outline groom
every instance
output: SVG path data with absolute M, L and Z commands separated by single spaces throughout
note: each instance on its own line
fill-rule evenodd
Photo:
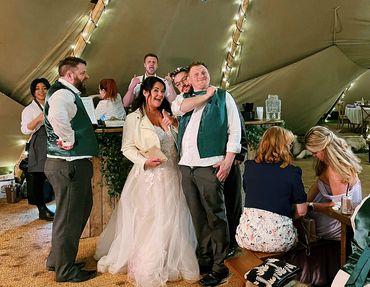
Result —
M 188 81 L 195 91 L 191 94 L 179 95 L 172 104 L 172 109 L 176 115 L 181 116 L 179 120 L 178 146 L 180 153 L 180 170 L 182 174 L 182 184 L 184 192 L 192 217 L 198 241 L 197 255 L 201 273 L 207 273 L 199 282 L 204 286 L 215 286 L 225 282 L 229 272 L 223 262 L 227 255 L 229 244 L 229 234 L 223 192 L 223 183 L 228 175 L 236 154 L 240 151 L 241 128 L 237 107 L 231 95 L 226 91 L 210 87 L 210 77 L 206 66 L 201 63 L 192 63 L 189 68 Z

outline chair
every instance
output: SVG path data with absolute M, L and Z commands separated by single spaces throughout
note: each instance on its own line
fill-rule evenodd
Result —
M 370 123 L 370 105 L 360 105 L 361 109 L 361 113 L 362 121 L 361 131 L 365 139 L 367 138 L 367 135 L 368 123 Z
M 342 130 L 344 126 L 345 123 L 347 123 L 348 130 L 350 127 L 351 123 L 347 116 L 345 114 L 345 107 L 344 102 L 337 102 L 336 107 L 335 105 L 337 112 L 338 110 L 338 116 L 337 129 Z

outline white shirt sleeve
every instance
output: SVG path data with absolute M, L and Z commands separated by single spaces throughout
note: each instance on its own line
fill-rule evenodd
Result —
M 28 106 L 23 109 L 21 116 L 21 132 L 26 135 L 29 135 L 33 133 L 39 129 L 42 124 L 40 124 L 33 130 L 28 129 L 27 125 L 38 116 L 42 112 L 35 102 L 33 100 Z
M 228 120 L 228 139 L 226 148 L 226 152 L 239 153 L 241 149 L 241 143 L 240 145 L 241 137 L 241 130 L 240 119 L 237 107 L 235 102 L 231 95 L 227 92 L 226 93 L 226 105 Z
M 100 100 L 95 110 L 95 115 L 97 120 L 101 120 L 102 117 L 107 113 L 108 107 L 107 108 L 108 101 L 106 100 Z M 104 118 L 104 120 L 107 120 L 107 118 Z
M 71 121 L 76 114 L 77 110 L 77 107 L 74 102 L 75 98 L 74 94 L 70 91 L 65 89 L 61 89 L 56 91 L 48 101 L 49 106 L 48 119 L 50 123 L 53 128 L 54 132 L 64 143 L 67 146 L 73 145 L 75 141 L 74 131 L 71 126 Z
M 174 116 L 183 116 L 185 113 L 181 111 L 181 105 L 184 99 L 183 94 L 179 94 L 172 103 L 171 105 L 171 109 Z

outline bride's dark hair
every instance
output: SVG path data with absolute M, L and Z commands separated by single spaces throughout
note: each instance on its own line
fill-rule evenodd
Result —
M 140 91 L 137 98 L 135 98 L 133 103 L 132 106 L 132 110 L 135 111 L 136 109 L 140 109 L 141 113 L 144 114 L 144 108 L 146 104 L 146 99 L 144 95 L 144 91 L 148 91 L 150 93 L 154 86 L 157 82 L 161 83 L 164 87 L 164 91 L 166 88 L 166 86 L 163 80 L 157 77 L 153 76 L 149 77 L 147 77 L 141 84 Z M 160 111 L 165 110 L 172 115 L 170 103 L 165 96 L 162 102 L 162 103 L 158 109 Z

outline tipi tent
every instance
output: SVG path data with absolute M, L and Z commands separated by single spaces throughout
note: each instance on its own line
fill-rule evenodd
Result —
M 349 102 L 363 98 L 368 99 L 370 55 L 370 2 L 363 0 L 314 0 L 310 1 L 294 0 L 125 0 L 98 1 L 80 0 L 63 1 L 59 0 L 17 0 L 9 1 L 1 0 L 0 21 L 2 29 L 0 35 L 0 106 L 1 112 L 0 167 L 14 165 L 23 147 L 20 141 L 25 139 L 20 130 L 20 112 L 31 100 L 29 85 L 33 78 L 45 77 L 52 81 L 56 79 L 56 65 L 61 58 L 74 53 L 77 45 L 84 41 L 80 56 L 87 61 L 90 78 L 87 84 L 88 94 L 96 94 L 99 80 L 103 78 L 113 78 L 117 81 L 120 92 L 124 94 L 133 75 L 143 73 L 143 56 L 149 52 L 159 55 L 159 75 L 163 76 L 177 67 L 187 65 L 193 61 L 203 61 L 208 65 L 213 85 L 229 84 L 228 88 L 238 103 L 252 102 L 262 106 L 268 94 L 278 94 L 282 102 L 282 117 L 288 127 L 298 134 L 302 134 L 332 108 L 345 90 L 345 101 Z M 86 27 L 93 24 L 93 28 L 86 32 Z

